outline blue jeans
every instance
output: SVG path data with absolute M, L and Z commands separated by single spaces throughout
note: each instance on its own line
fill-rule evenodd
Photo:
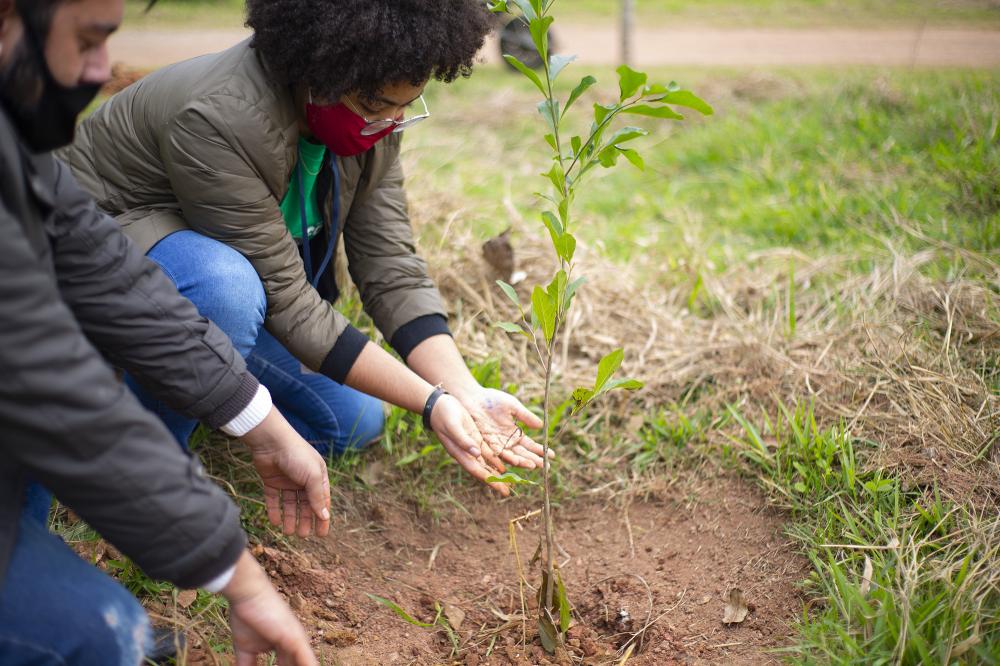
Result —
M 274 403 L 294 428 L 323 455 L 339 454 L 351 448 L 359 448 L 380 437 L 385 426 L 381 401 L 307 369 L 270 334 L 262 328 L 266 310 L 266 300 L 260 279 L 253 267 L 240 253 L 224 244 L 186 229 L 169 235 L 150 250 L 147 256 L 158 264 L 183 295 L 193 302 L 201 314 L 212 321 L 228 335 L 237 351 L 246 358 L 248 368 L 270 392 Z M 146 407 L 156 412 L 184 447 L 197 423 L 174 412 L 151 397 L 130 378 L 125 379 Z
M 145 612 L 133 596 L 120 585 L 95 567 L 83 561 L 59 538 L 48 531 L 46 526 L 51 498 L 41 486 L 32 483 L 28 489 L 10 562 L 0 588 L 0 664 L 11 666 L 69 665 L 76 666 L 139 666 L 150 642 L 149 622 Z

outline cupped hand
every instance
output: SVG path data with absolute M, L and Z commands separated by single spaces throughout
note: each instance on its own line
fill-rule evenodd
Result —
M 329 532 L 330 510 L 330 489 L 328 472 L 324 458 L 298 434 L 276 408 L 272 407 L 266 419 L 241 438 L 251 451 L 253 464 L 262 479 L 267 517 L 272 524 L 281 526 L 285 534 L 296 533 L 304 538 L 314 532 L 319 536 L 326 536 Z
M 525 433 L 518 423 L 522 423 L 529 428 L 537 429 L 543 427 L 543 421 L 523 405 L 517 398 L 503 391 L 485 388 L 461 395 L 460 400 L 469 413 L 479 432 L 489 448 L 498 454 L 502 461 L 512 466 L 527 469 L 542 468 L 544 448 Z M 550 449 L 550 460 L 554 455 Z
M 485 483 L 506 498 L 510 493 L 509 487 L 502 483 L 487 483 L 486 478 L 504 473 L 506 469 L 502 462 L 484 441 L 480 432 L 469 413 L 455 397 L 446 394 L 441 396 L 435 404 L 431 416 L 431 426 L 447 452 L 456 460 L 463 469 L 475 478 Z
M 329 533 L 330 515 L 330 493 L 329 478 L 325 461 L 316 450 L 303 440 L 301 445 L 288 446 L 277 450 L 253 451 L 252 462 L 262 481 L 268 520 L 275 525 L 280 525 L 285 534 L 296 534 L 302 537 L 310 536 L 314 531 L 317 536 L 325 536 Z

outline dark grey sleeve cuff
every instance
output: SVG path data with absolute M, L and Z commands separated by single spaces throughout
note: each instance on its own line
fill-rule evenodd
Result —
M 368 337 L 353 326 L 348 326 L 341 334 L 334 346 L 324 360 L 320 368 L 322 374 L 339 383 L 344 385 L 347 376 L 363 349 L 369 341 Z
M 172 582 L 178 587 L 184 589 L 196 589 L 217 578 L 235 564 L 247 546 L 247 539 L 245 533 L 239 526 L 239 519 L 237 514 L 234 521 L 232 516 L 226 516 L 235 524 L 236 530 L 231 529 L 226 542 L 216 558 L 212 562 L 193 573 L 179 578 Z
M 452 335 L 447 323 L 447 319 L 443 316 L 438 314 L 432 314 L 419 317 L 400 327 L 393 336 L 390 344 L 405 361 L 411 352 L 421 343 L 428 338 L 439 335 Z
M 244 411 L 253 399 L 257 392 L 260 382 L 248 371 L 243 374 L 240 385 L 234 395 L 227 400 L 220 408 L 203 421 L 212 430 L 217 430 L 231 421 Z

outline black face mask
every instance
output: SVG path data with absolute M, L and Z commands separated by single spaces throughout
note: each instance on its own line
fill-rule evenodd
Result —
M 43 45 L 34 28 L 25 22 L 24 34 L 27 44 L 27 57 L 32 60 L 31 65 L 41 74 L 43 81 L 41 92 L 35 103 L 28 103 L 10 88 L 19 88 L 9 84 L 7 72 L 0 76 L 0 98 L 8 112 L 14 125 L 29 148 L 36 153 L 49 152 L 72 142 L 75 132 L 77 117 L 94 99 L 101 88 L 101 84 L 86 84 L 74 87 L 67 87 L 58 83 L 52 75 L 45 58 Z

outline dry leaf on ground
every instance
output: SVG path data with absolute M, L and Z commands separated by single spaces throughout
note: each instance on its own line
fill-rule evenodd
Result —
M 870 557 L 866 555 L 865 558 L 864 568 L 860 590 L 862 596 L 866 598 L 871 588 L 873 571 L 873 565 Z
M 453 630 L 459 630 L 465 619 L 465 612 L 461 609 L 451 603 L 445 602 L 443 609 L 443 612 Z
M 177 605 L 185 609 L 191 606 L 197 598 L 197 590 L 184 590 L 177 593 Z
M 744 599 L 742 591 L 738 588 L 732 588 L 729 593 L 729 600 L 725 608 L 723 624 L 738 624 L 743 622 L 749 613 L 749 609 Z

